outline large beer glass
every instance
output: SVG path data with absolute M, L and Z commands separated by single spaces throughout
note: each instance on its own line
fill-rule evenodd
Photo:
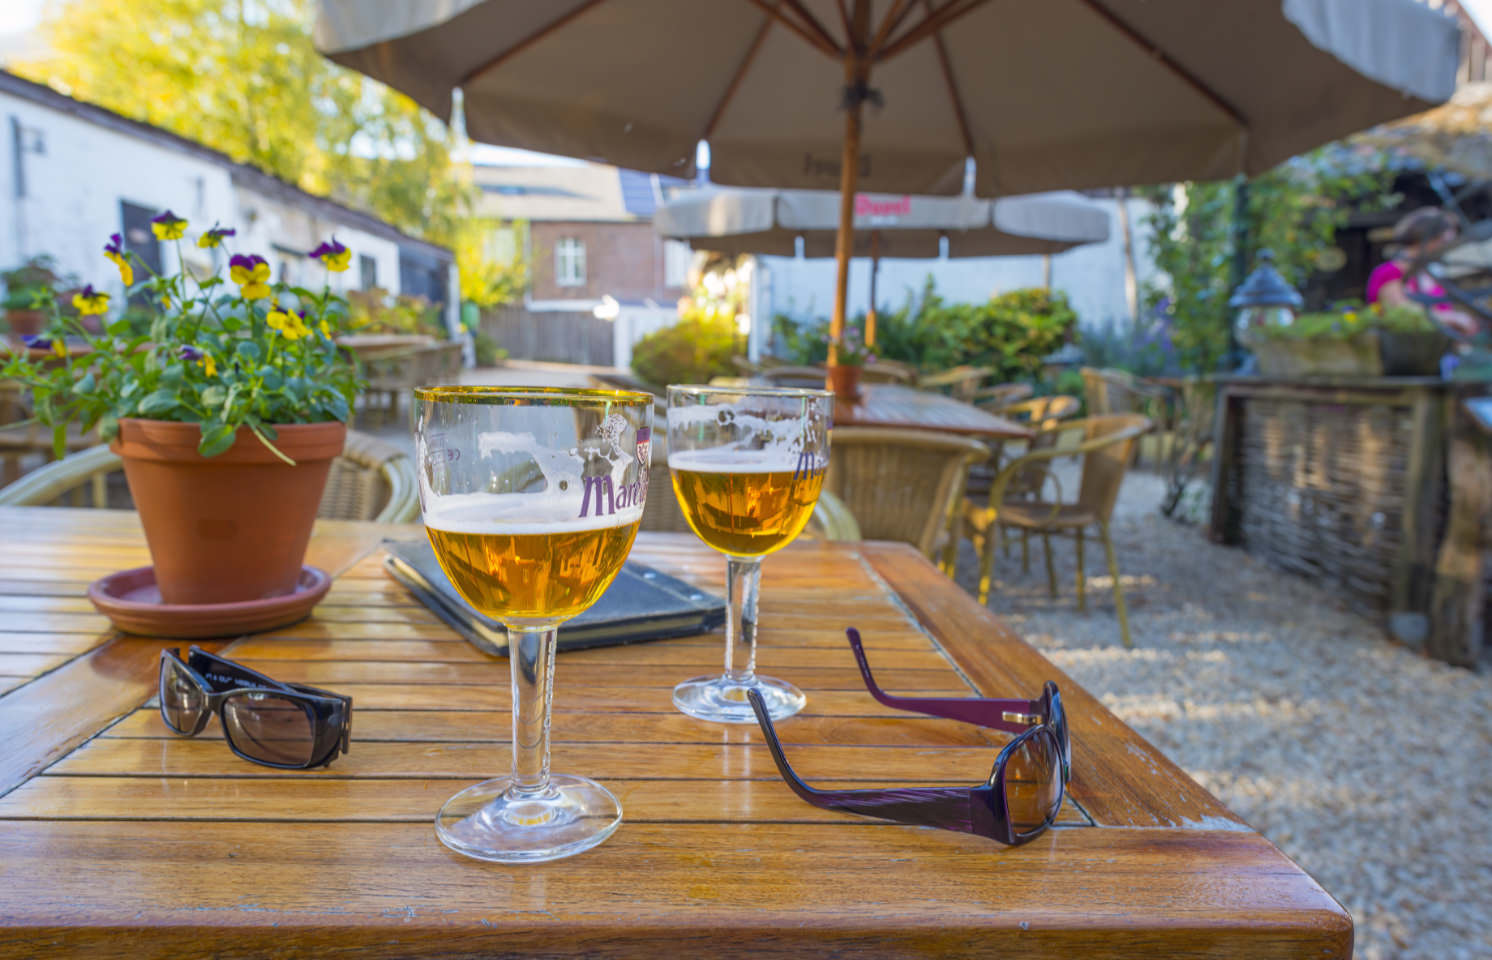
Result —
M 669 386 L 668 391 L 669 466 L 677 500 L 690 527 L 707 544 L 727 556 L 726 592 L 728 609 L 724 674 L 688 680 L 674 688 L 673 700 L 678 709 L 693 717 L 716 722 L 756 723 L 746 691 L 756 689 L 774 720 L 790 716 L 802 709 L 806 697 L 792 683 L 755 674 L 757 603 L 762 558 L 790 543 L 803 529 L 813 512 L 828 464 L 832 393 L 808 389 Z
M 538 388 L 432 387 L 415 391 L 415 434 L 423 519 L 436 556 L 454 586 L 471 605 L 507 627 L 512 693 L 512 773 L 467 788 L 450 799 L 436 817 L 436 834 L 450 848 L 479 859 L 502 862 L 536 862 L 573 855 L 602 842 L 621 824 L 621 806 L 607 789 L 584 777 L 550 773 L 549 731 L 557 626 L 591 606 L 613 580 L 629 553 L 643 513 L 649 464 L 653 397 L 644 393 Z

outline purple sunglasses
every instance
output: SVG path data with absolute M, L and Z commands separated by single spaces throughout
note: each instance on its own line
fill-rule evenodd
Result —
M 815 806 L 898 821 L 976 834 L 1009 845 L 1024 843 L 1043 833 L 1054 822 L 1070 777 L 1070 745 L 1067 726 L 1057 686 L 1048 680 L 1039 700 L 971 698 L 905 698 L 888 695 L 877 686 L 863 651 L 858 631 L 850 627 L 846 633 L 869 693 L 884 706 L 962 721 L 1018 735 L 1000 751 L 988 780 L 979 786 L 888 789 L 818 790 L 806 784 L 791 768 L 758 693 L 747 691 L 769 749 L 783 778 L 802 799 Z

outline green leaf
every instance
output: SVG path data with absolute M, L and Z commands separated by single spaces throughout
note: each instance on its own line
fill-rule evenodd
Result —
M 58 422 L 53 427 L 53 450 L 56 459 L 60 460 L 66 455 L 67 447 L 67 422 Z
M 199 454 L 205 457 L 212 457 L 223 453 L 232 446 L 236 438 L 236 430 L 234 426 L 229 424 L 216 423 L 210 424 L 205 422 L 200 425 L 201 437 L 198 448 Z
M 181 405 L 180 397 L 175 390 L 163 387 L 151 393 L 141 400 L 138 406 L 138 410 L 142 415 L 151 416 L 165 413 Z
M 221 384 L 214 384 L 201 392 L 200 401 L 203 406 L 211 408 L 218 408 L 222 407 L 227 396 L 227 391 Z
M 250 363 L 256 363 L 262 357 L 263 353 L 259 345 L 252 341 L 245 340 L 240 342 L 235 350 L 241 358 Z

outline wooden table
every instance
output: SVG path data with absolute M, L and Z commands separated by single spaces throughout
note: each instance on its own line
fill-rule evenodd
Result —
M 836 404 L 834 419 L 835 425 L 909 428 L 932 430 L 994 440 L 1030 439 L 1034 434 L 1028 427 L 955 399 L 936 393 L 896 384 L 863 384 L 859 387 L 864 400 L 855 405 Z
M 229 654 L 281 678 L 330 686 L 356 698 L 352 751 L 321 772 L 282 773 L 238 761 L 211 730 L 195 740 L 171 736 L 148 705 L 161 641 L 112 636 L 81 596 L 87 580 L 146 557 L 134 515 L 96 511 L 1 509 L 0 597 L 6 670 L 22 683 L 0 698 L 0 821 L 0 954 L 119 956 L 202 954 L 236 957 L 321 951 L 383 957 L 429 955 L 749 956 L 1290 957 L 1349 957 L 1351 918 L 1308 876 L 906 545 L 799 543 L 765 562 L 760 665 L 808 692 L 807 712 L 778 726 L 801 773 L 818 784 L 972 783 L 987 775 L 1001 738 L 965 724 L 885 711 L 864 692 L 841 629 L 859 624 L 878 674 L 896 692 L 1035 694 L 1047 678 L 1060 683 L 1072 724 L 1074 781 L 1059 826 L 1027 846 L 1007 849 L 977 837 L 835 814 L 803 804 L 781 783 L 756 729 L 704 725 L 675 712 L 668 693 L 677 680 L 720 668 L 719 635 L 563 654 L 557 667 L 554 768 L 592 775 L 616 791 L 625 808 L 624 826 L 601 847 L 566 861 L 518 868 L 467 861 L 438 844 L 430 820 L 456 789 L 506 768 L 509 700 L 506 664 L 479 655 L 381 573 L 377 538 L 420 531 L 335 522 L 318 526 L 312 557 L 340 573 L 316 616 L 300 625 L 228 645 Z M 688 536 L 643 534 L 633 556 L 719 590 L 722 560 Z

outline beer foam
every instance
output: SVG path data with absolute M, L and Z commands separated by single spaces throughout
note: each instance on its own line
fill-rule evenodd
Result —
M 542 494 L 457 494 L 440 497 L 425 505 L 423 519 L 426 526 L 455 533 L 512 535 L 545 534 L 603 529 L 638 522 L 643 514 L 642 506 L 621 508 L 610 514 L 603 513 L 577 518 L 578 498 L 557 498 Z
M 672 469 L 686 470 L 702 473 L 794 473 L 801 468 L 799 455 L 796 451 L 779 448 L 745 449 L 734 447 L 718 447 L 709 449 L 671 452 L 668 457 L 668 466 Z

